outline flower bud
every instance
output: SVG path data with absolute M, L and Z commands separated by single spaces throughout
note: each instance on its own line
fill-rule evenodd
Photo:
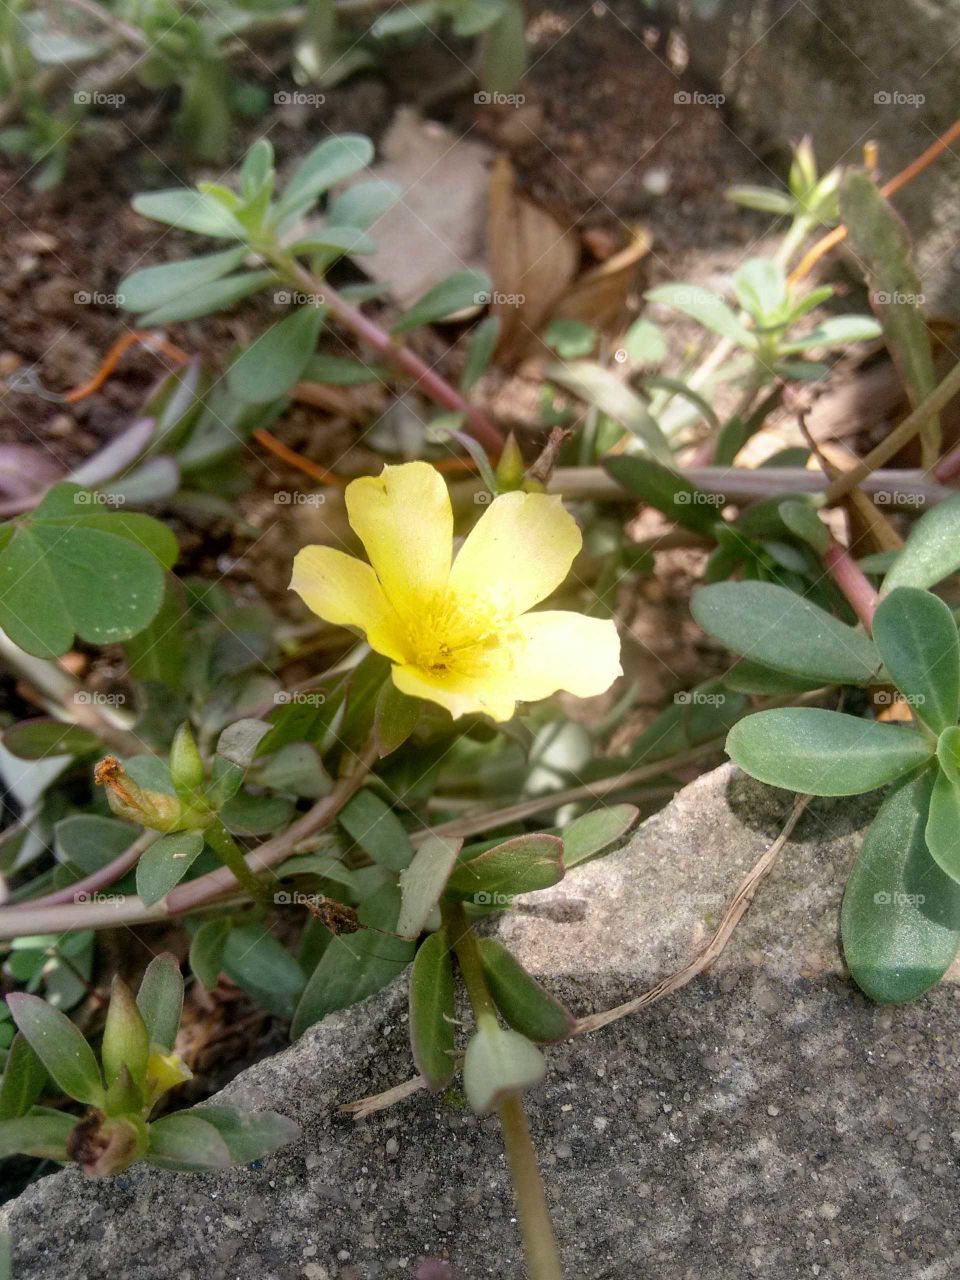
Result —
M 507 492 L 519 489 L 523 483 L 525 470 L 525 463 L 514 433 L 510 432 L 505 443 L 496 467 L 496 478 L 500 492 Z
M 512 1030 L 503 1029 L 492 1017 L 481 1021 L 476 1032 L 469 1042 L 464 1060 L 463 1077 L 467 1098 L 474 1112 L 481 1115 L 492 1111 L 503 1098 L 518 1093 L 542 1080 L 545 1073 L 545 1062 L 542 1054 L 526 1037 Z
M 109 1118 L 100 1110 L 93 1109 L 71 1131 L 67 1140 L 67 1154 L 77 1163 L 87 1178 L 106 1177 L 122 1171 L 147 1151 L 148 1138 L 145 1123 L 129 1116 Z
M 110 808 L 119 817 L 161 832 L 168 832 L 178 829 L 181 820 L 182 806 L 178 798 L 166 793 L 141 788 L 126 772 L 117 757 L 109 756 L 98 762 L 94 771 L 94 782 L 105 787 Z
M 179 1055 L 173 1052 L 168 1052 L 156 1045 L 152 1045 L 146 1071 L 146 1086 L 151 1105 L 158 1098 L 171 1089 L 193 1078 L 193 1074 Z
M 126 984 L 118 977 L 114 977 L 101 1049 L 101 1058 L 107 1083 L 111 1085 L 118 1079 L 124 1067 L 128 1069 L 133 1081 L 142 1085 L 146 1072 L 150 1048 L 148 1031 L 134 998 Z
M 172 781 L 178 796 L 185 802 L 189 801 L 204 781 L 204 764 L 189 724 L 185 721 L 176 731 L 169 753 L 169 766 Z

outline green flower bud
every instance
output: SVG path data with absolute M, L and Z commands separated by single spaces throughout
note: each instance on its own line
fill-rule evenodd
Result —
M 184 722 L 177 730 L 172 743 L 169 755 L 169 765 L 171 777 L 177 794 L 185 803 L 189 801 L 203 782 L 205 774 L 203 761 L 189 724 Z
M 101 1057 L 107 1084 L 112 1085 L 117 1081 L 124 1067 L 128 1069 L 131 1077 L 138 1085 L 142 1085 L 145 1078 L 150 1050 L 149 1034 L 136 1002 L 128 987 L 119 977 L 114 977 L 102 1044 Z
M 505 443 L 496 467 L 496 478 L 500 492 L 506 492 L 519 489 L 523 483 L 525 471 L 525 463 L 514 433 L 510 432 Z
M 94 772 L 94 782 L 105 787 L 110 808 L 119 817 L 161 832 L 169 832 L 181 828 L 182 806 L 178 798 L 165 793 L 143 789 L 128 775 L 117 757 L 109 756 L 97 763 Z

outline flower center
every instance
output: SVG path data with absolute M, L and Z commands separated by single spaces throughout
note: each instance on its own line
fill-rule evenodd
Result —
M 501 641 L 502 624 L 486 604 L 477 602 L 475 606 L 449 593 L 445 593 L 405 620 L 409 643 L 417 666 L 436 675 L 456 672 L 463 675 L 478 674 Z

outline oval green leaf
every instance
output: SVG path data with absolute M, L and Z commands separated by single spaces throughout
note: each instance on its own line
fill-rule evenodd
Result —
M 960 642 L 954 617 L 947 604 L 929 592 L 918 588 L 900 587 L 883 599 L 875 613 L 873 624 L 873 634 L 882 659 L 894 683 L 918 716 L 937 733 L 956 725 L 960 711 Z
M 411 969 L 409 984 L 409 1031 L 412 1050 L 417 1068 L 432 1090 L 438 1091 L 446 1087 L 455 1072 L 454 978 L 449 941 L 443 929 L 428 937 L 418 950 Z

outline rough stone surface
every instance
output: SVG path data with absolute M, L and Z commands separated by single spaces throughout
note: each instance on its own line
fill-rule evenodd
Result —
M 812 134 L 822 167 L 859 161 L 865 140 L 877 140 L 883 177 L 888 178 L 924 151 L 956 118 L 956 86 L 960 70 L 960 0 L 899 0 L 898 4 L 865 0 L 721 0 L 706 6 L 671 0 L 688 38 L 692 65 L 711 89 L 722 91 L 735 116 L 737 132 L 763 156 L 771 139 L 780 144 Z M 960 315 L 957 285 L 960 278 L 960 171 L 950 151 L 931 169 L 897 196 L 895 202 L 914 233 L 929 312 Z
M 548 1052 L 549 1079 L 530 1096 L 531 1121 L 554 1207 L 568 1276 L 583 1280 L 789 1280 L 793 1277 L 950 1280 L 960 1274 L 960 1228 L 956 1215 L 960 1138 L 956 1058 L 960 1018 L 958 988 L 949 981 L 910 1007 L 873 1007 L 843 977 L 836 940 L 839 892 L 875 803 L 824 801 L 805 816 L 714 971 L 646 1012 Z M 40 1181 L 5 1210 L 18 1280 L 76 1276 L 155 1280 L 410 1280 L 423 1256 L 448 1257 L 463 1280 L 520 1280 L 522 1265 L 497 1125 L 422 1093 L 359 1124 L 336 1115 L 336 1104 L 394 1085 L 409 1073 L 404 989 L 401 984 L 315 1028 L 291 1049 L 243 1073 L 223 1096 L 296 1116 L 304 1139 L 258 1168 L 200 1177 L 145 1171 L 90 1185 L 70 1170 Z M 509 941 L 579 1013 L 614 1004 L 677 967 L 712 929 L 738 881 L 778 832 L 790 800 L 725 766 L 686 788 L 668 808 L 639 828 L 619 852 L 578 869 L 550 894 L 533 897 L 503 927 Z

